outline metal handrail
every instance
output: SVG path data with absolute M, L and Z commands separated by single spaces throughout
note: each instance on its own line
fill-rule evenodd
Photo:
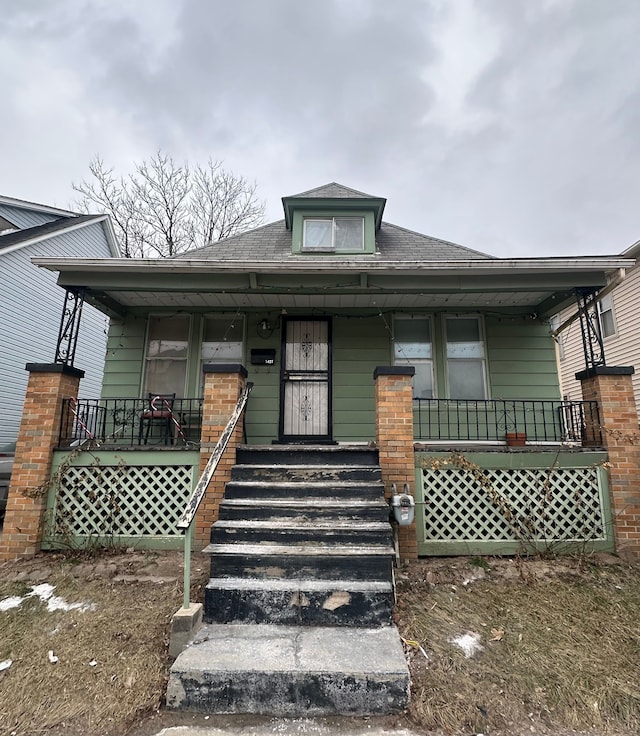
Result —
M 209 484 L 217 468 L 219 462 L 227 446 L 247 403 L 250 394 L 254 383 L 248 382 L 241 393 L 233 412 L 226 426 L 217 442 L 194 490 L 190 497 L 180 518 L 177 523 L 177 528 L 185 532 L 184 557 L 184 576 L 183 609 L 189 609 L 191 540 L 192 526 L 195 516 Z

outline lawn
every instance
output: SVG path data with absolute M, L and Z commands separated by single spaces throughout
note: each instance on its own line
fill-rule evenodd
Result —
M 513 733 L 582 730 L 613 734 L 640 733 L 640 568 L 609 556 L 547 560 L 476 558 L 429 559 L 404 566 L 397 572 L 398 601 L 396 619 L 405 643 L 412 674 L 412 700 L 409 712 L 394 721 L 421 731 L 440 729 L 448 733 Z M 168 669 L 167 649 L 170 618 L 182 603 L 180 554 L 131 552 L 90 557 L 44 555 L 30 561 L 0 565 L 0 735 L 120 736 L 150 713 L 161 710 Z M 194 557 L 192 599 L 201 598 L 207 563 Z

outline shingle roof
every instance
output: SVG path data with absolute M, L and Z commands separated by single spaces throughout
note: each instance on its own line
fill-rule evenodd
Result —
M 345 198 L 349 199 L 358 198 L 378 199 L 380 198 L 344 186 L 335 182 L 332 182 L 325 185 L 303 192 L 285 197 L 285 199 L 294 198 Z
M 64 217 L 44 224 L 21 230 L 14 231 L 0 236 L 0 254 L 6 249 L 34 239 L 41 238 L 94 219 L 103 219 L 103 215 L 81 215 L 72 217 Z
M 209 259 L 213 261 L 231 261 L 236 260 L 281 262 L 285 267 L 287 262 L 306 257 L 291 253 L 291 231 L 286 229 L 284 219 L 176 256 L 180 259 Z M 348 254 L 348 260 L 413 261 L 437 261 L 491 259 L 492 256 L 453 243 L 417 233 L 398 226 L 383 222 L 376 234 L 376 255 L 368 254 Z M 332 258 L 332 256 L 322 256 L 323 260 Z M 338 260 L 345 258 L 340 256 L 333 256 Z

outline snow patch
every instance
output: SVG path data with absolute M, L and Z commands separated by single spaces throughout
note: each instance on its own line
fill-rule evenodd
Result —
M 56 587 L 47 583 L 31 586 L 31 591 L 26 596 L 22 597 L 14 596 L 0 600 L 0 611 L 6 611 L 20 606 L 26 598 L 33 597 L 37 597 L 43 602 L 47 602 L 47 610 L 51 612 L 61 610 L 65 611 L 76 610 L 83 612 L 95 609 L 95 604 L 84 602 L 72 603 L 68 603 L 62 598 L 52 595 Z
M 448 640 L 448 641 L 462 649 L 466 658 L 470 658 L 475 654 L 484 648 L 480 643 L 481 635 L 474 632 L 468 632 L 465 634 Z

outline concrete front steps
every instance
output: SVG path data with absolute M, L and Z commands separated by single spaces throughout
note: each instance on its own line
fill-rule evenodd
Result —
M 408 702 L 409 676 L 398 634 L 392 623 L 393 594 L 392 573 L 393 547 L 377 452 L 366 448 L 277 446 L 262 448 L 238 447 L 237 460 L 205 552 L 211 555 L 211 578 L 205 592 L 205 627 L 172 666 L 167 701 L 169 706 L 217 713 L 255 713 L 280 715 L 383 714 L 403 709 Z

